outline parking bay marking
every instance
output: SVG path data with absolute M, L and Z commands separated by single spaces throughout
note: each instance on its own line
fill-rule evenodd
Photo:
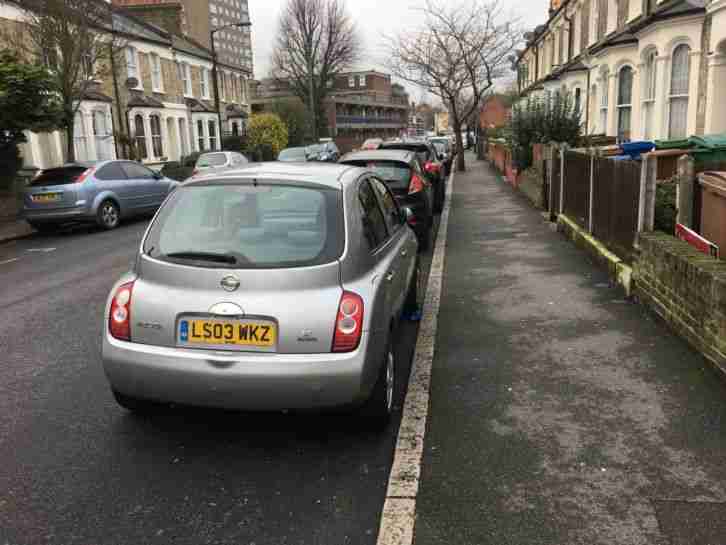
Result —
M 18 261 L 19 261 L 20 258 L 13 258 L 2 261 L 0 261 L 0 265 L 2 265 L 12 263 Z
M 420 323 L 401 423 L 396 444 L 377 541 L 377 545 L 412 545 L 415 522 L 416 499 L 418 492 L 428 409 L 431 376 L 440 299 L 441 295 L 449 215 L 455 175 L 452 171 L 448 185 L 427 286 L 422 319 Z

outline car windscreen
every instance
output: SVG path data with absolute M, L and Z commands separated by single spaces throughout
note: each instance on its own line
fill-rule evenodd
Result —
M 204 154 L 199 157 L 196 163 L 196 168 L 206 168 L 211 167 L 224 166 L 227 162 L 227 158 L 226 154 L 222 153 L 207 153 L 209 154 Z
M 438 142 L 434 142 L 433 144 L 439 154 L 445 154 L 447 150 L 445 145 L 442 143 Z
M 34 178 L 30 184 L 31 187 L 46 186 L 66 185 L 75 183 L 78 177 L 87 170 L 88 167 L 77 165 L 61 167 L 43 170 L 38 176 Z
M 321 153 L 325 151 L 325 146 L 321 144 L 319 145 L 311 145 L 306 148 L 307 153 L 310 154 L 317 154 Z
M 332 188 L 256 183 L 216 183 L 212 181 L 179 188 L 171 196 L 159 212 L 144 243 L 144 252 L 155 258 L 177 263 L 205 267 L 223 267 L 239 269 L 270 269 L 320 265 L 338 259 L 343 252 L 344 234 L 341 191 Z
M 305 161 L 307 156 L 305 148 L 287 148 L 289 149 L 282 150 L 278 156 L 278 161 Z

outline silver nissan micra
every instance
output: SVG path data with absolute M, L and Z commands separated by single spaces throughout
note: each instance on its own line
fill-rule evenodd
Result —
M 203 176 L 181 185 L 163 204 L 147 230 L 133 270 L 121 278 L 112 289 L 106 306 L 102 348 L 104 369 L 118 404 L 132 411 L 143 411 L 167 403 L 249 410 L 276 410 L 356 405 L 375 422 L 384 425 L 390 417 L 397 367 L 392 346 L 397 325 L 405 306 L 416 307 L 418 291 L 417 239 L 386 185 L 366 169 L 337 165 L 269 163 Z

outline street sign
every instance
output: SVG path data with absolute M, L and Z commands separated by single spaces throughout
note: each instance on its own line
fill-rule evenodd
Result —
M 675 235 L 679 239 L 684 241 L 703 253 L 718 259 L 720 254 L 718 246 L 702 237 L 695 232 L 681 224 L 676 224 Z

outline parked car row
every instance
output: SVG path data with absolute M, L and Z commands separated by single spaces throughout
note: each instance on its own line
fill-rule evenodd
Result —
M 430 247 L 433 214 L 443 206 L 445 180 L 439 155 L 431 142 L 383 142 L 379 149 L 348 154 L 336 164 L 306 161 L 304 168 L 283 162 L 251 164 L 234 152 L 212 152 L 199 157 L 194 175 L 180 184 L 137 163 L 125 160 L 70 164 L 40 172 L 25 193 L 25 218 L 42 229 L 70 220 L 95 222 L 109 230 L 126 216 L 157 211 L 147 230 L 132 268 L 114 285 L 107 300 L 102 338 L 102 362 L 116 402 L 130 411 L 145 412 L 170 404 L 253 410 L 280 410 L 354 406 L 371 423 L 383 428 L 391 417 L 395 388 L 401 374 L 393 346 L 399 320 L 420 307 L 419 249 Z M 333 149 L 323 142 L 317 158 Z
M 365 141 L 360 151 L 350 153 L 339 159 L 340 163 L 363 167 L 375 172 L 392 191 L 399 205 L 407 207 L 411 214 L 410 224 L 417 235 L 420 249 L 427 250 L 430 244 L 434 222 L 434 214 L 442 210 L 446 190 L 445 186 L 451 166 L 452 158 L 450 140 L 446 137 L 423 140 L 393 140 L 385 141 L 379 138 L 370 139 Z M 323 159 L 310 159 L 321 156 L 310 151 L 311 146 L 284 149 L 278 156 L 278 161 L 287 162 L 304 162 Z M 329 154 L 329 158 L 337 155 Z

